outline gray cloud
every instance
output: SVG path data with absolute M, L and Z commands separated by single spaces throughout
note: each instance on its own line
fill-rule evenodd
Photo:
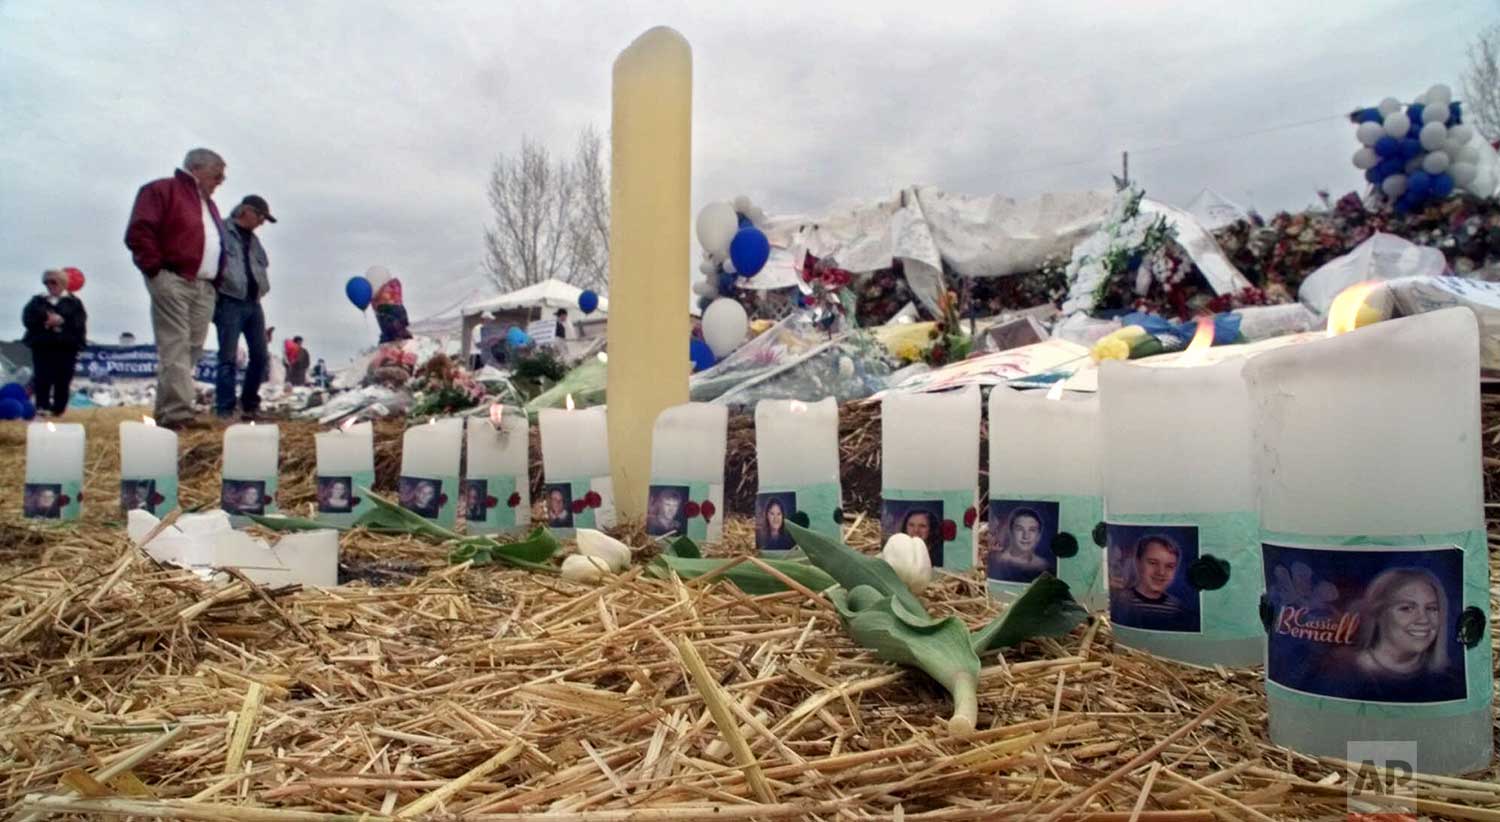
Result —
M 269 313 L 279 329 L 305 335 L 315 353 L 341 358 L 374 339 L 373 325 L 343 302 L 342 281 L 376 263 L 401 275 L 414 318 L 448 306 L 480 284 L 485 174 L 497 151 L 514 149 L 527 134 L 566 152 L 582 126 L 609 127 L 611 62 L 632 37 L 657 23 L 678 27 L 694 46 L 694 203 L 748 193 L 771 212 L 814 212 L 841 198 L 880 196 L 910 182 L 1015 196 L 1107 186 L 1121 149 L 1132 148 L 1132 172 L 1155 197 L 1183 203 L 1205 185 L 1263 210 L 1303 207 L 1320 186 L 1342 193 L 1361 182 L 1347 160 L 1355 147 L 1349 127 L 1335 120 L 1238 139 L 1216 138 L 1339 113 L 1389 94 L 1408 98 L 1434 82 L 1456 83 L 1467 39 L 1498 12 L 1487 0 L 1423 4 L 1386 0 L 1346 2 L 950 4 L 864 2 L 797 5 L 446 3 L 100 3 L 11 0 L 0 6 L 0 223 L 4 305 L 0 334 L 19 335 L 19 307 L 47 266 L 77 265 L 91 277 L 84 293 L 96 338 L 148 333 L 147 298 L 120 239 L 135 187 L 170 170 L 189 146 L 211 145 L 228 158 L 228 180 L 216 198 L 225 207 L 251 192 L 266 195 L 282 222 L 263 231 L 273 261 Z

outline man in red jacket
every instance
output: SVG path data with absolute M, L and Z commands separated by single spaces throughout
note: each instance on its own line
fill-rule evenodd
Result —
M 222 224 L 211 194 L 225 179 L 225 160 L 212 150 L 200 148 L 188 152 L 180 169 L 171 177 L 155 180 L 142 186 L 137 193 L 125 237 L 135 265 L 146 278 L 159 363 L 155 415 L 159 425 L 170 428 L 180 428 L 194 424 L 194 370 L 200 358 L 216 299 L 215 281 L 223 270 Z

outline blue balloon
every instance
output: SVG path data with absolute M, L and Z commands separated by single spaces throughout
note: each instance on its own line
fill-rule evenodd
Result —
M 716 362 L 715 357 L 711 349 L 704 340 L 695 337 L 690 340 L 690 356 L 693 366 L 694 373 L 713 367 Z
M 1389 158 L 1398 156 L 1401 149 L 1401 143 L 1396 138 L 1386 135 L 1378 139 L 1373 148 L 1377 155 L 1382 158 Z
M 579 307 L 584 314 L 590 314 L 598 308 L 599 300 L 598 294 L 591 290 L 585 290 L 580 294 L 578 302 Z
M 1428 191 L 1432 184 L 1432 177 L 1426 172 L 1421 170 L 1417 170 L 1407 177 L 1407 191 L 1418 197 Z
M 1378 184 L 1385 178 L 1377 165 L 1366 170 L 1364 174 L 1366 180 L 1373 184 Z
M 31 420 L 35 418 L 36 414 L 36 409 L 34 405 L 30 400 L 22 401 L 22 409 L 21 418 L 25 420 Z
M 345 291 L 347 297 L 354 306 L 362 311 L 367 309 L 373 296 L 372 284 L 364 276 L 357 276 L 349 279 L 346 284 Z
M 1408 137 L 1401 140 L 1400 145 L 1400 155 L 1403 159 L 1410 160 L 1420 155 L 1423 151 L 1419 138 Z
M 1381 161 L 1376 167 L 1378 170 L 1382 179 L 1397 174 L 1404 173 L 1404 164 L 1399 157 L 1392 157 Z
M 1452 194 L 1456 183 L 1448 171 L 1432 176 L 1431 189 L 1432 194 L 1439 198 L 1444 198 Z
M 1354 116 L 1355 122 L 1360 123 L 1370 122 L 1381 123 L 1383 120 L 1383 116 L 1377 108 L 1365 108 L 1356 111 Z
M 1406 112 L 1411 122 L 1414 129 L 1419 130 L 1423 122 L 1422 116 L 1425 105 L 1418 103 L 1414 103 L 1409 105 Z
M 512 325 L 506 333 L 506 340 L 508 344 L 514 347 L 523 347 L 531 343 L 531 339 L 525 331 L 518 327 Z
M 1462 123 L 1462 107 L 1460 101 L 1452 101 L 1449 107 L 1450 113 L 1449 126 L 1460 124 Z
M 19 383 L 12 382 L 0 387 L 0 399 L 13 399 L 19 401 L 25 401 L 29 400 L 29 395 L 24 386 Z
M 23 407 L 21 402 L 15 399 L 10 398 L 0 399 L 0 420 L 12 420 L 21 419 L 23 414 Z
M 769 240 L 758 228 L 752 226 L 739 230 L 731 242 L 730 256 L 736 270 L 741 276 L 750 277 L 759 272 L 767 262 L 770 252 Z
M 720 272 L 718 286 L 718 291 L 720 296 L 731 296 L 737 291 L 736 281 L 737 275 L 732 273 Z

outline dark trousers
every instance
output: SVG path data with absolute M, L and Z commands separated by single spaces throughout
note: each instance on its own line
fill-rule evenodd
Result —
M 216 412 L 223 417 L 232 414 L 235 408 L 236 366 L 236 355 L 240 338 L 245 338 L 248 354 L 240 403 L 244 413 L 253 414 L 258 412 L 260 403 L 259 390 L 269 362 L 263 311 L 260 302 L 237 299 L 220 294 L 217 298 L 213 320 L 217 331 L 218 347 L 215 392 Z
M 76 349 L 70 347 L 48 346 L 37 346 L 32 348 L 35 403 L 37 409 L 60 415 L 65 412 L 70 396 L 70 384 L 75 372 Z

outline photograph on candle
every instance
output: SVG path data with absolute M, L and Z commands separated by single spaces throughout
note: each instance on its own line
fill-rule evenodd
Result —
M 1465 653 L 1457 638 L 1457 624 L 1462 608 L 1462 551 L 1454 546 L 1403 548 L 1281 545 L 1263 544 L 1266 593 L 1272 619 L 1267 650 L 1267 678 L 1278 685 L 1303 694 L 1334 699 L 1401 704 L 1424 704 L 1463 701 L 1467 696 Z
M 266 505 L 266 480 L 234 480 L 224 479 L 221 488 L 221 507 L 227 514 L 240 515 L 250 514 L 261 515 L 265 513 Z
M 157 505 L 163 501 L 156 488 L 156 481 L 152 479 L 125 479 L 120 481 L 120 506 L 123 513 L 133 510 L 141 510 L 154 515 L 157 511 Z
M 467 522 L 476 523 L 484 521 L 487 517 L 488 507 L 487 503 L 488 491 L 488 482 L 484 479 L 466 479 L 461 482 L 464 513 Z
M 761 493 L 757 495 L 755 510 L 756 540 L 757 549 L 763 551 L 786 551 L 796 547 L 793 539 L 785 526 L 792 514 L 796 512 L 796 492 L 785 491 Z
M 1030 583 L 1044 572 L 1057 575 L 1057 558 L 1051 547 L 1059 529 L 1059 502 L 1004 499 L 990 501 L 988 537 L 985 542 L 983 563 L 989 580 Z
M 545 502 L 545 517 L 549 527 L 573 528 L 572 499 L 571 483 L 551 483 L 543 486 L 543 498 Z
M 686 535 L 688 519 L 686 504 L 690 497 L 689 487 L 684 485 L 650 485 L 648 491 L 647 522 L 647 534 L 653 536 Z
M 943 500 L 884 500 L 882 510 L 883 541 L 898 532 L 920 539 L 926 543 L 933 567 L 942 567 L 944 554 L 943 517 Z
M 60 519 L 64 496 L 61 483 L 25 483 L 23 489 L 23 513 L 25 517 L 37 519 Z
M 399 502 L 402 507 L 427 519 L 438 519 L 444 500 L 441 480 L 417 477 L 399 477 L 398 482 L 398 494 Z
M 353 482 L 352 476 L 321 476 L 316 477 L 317 487 L 317 503 L 319 513 L 351 513 L 355 504 L 355 500 L 352 494 Z
M 1198 527 L 1189 525 L 1129 525 L 1112 523 L 1107 525 L 1111 621 L 1119 625 L 1142 630 L 1182 633 L 1197 633 L 1201 631 L 1201 609 L 1199 593 L 1189 584 L 1187 570 L 1199 556 Z

